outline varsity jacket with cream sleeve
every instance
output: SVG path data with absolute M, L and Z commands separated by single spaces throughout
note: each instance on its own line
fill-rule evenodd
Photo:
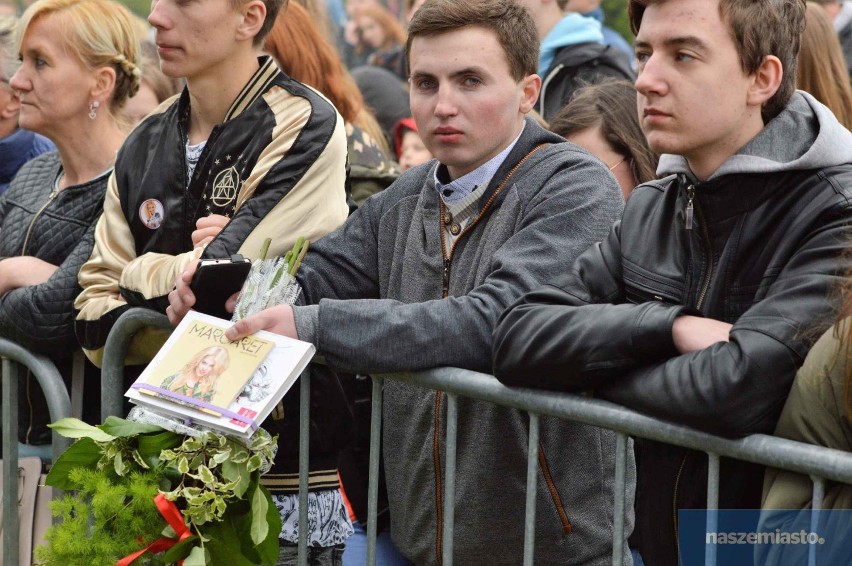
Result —
M 164 312 L 177 276 L 193 259 L 227 257 L 237 252 L 248 258 L 256 258 L 266 237 L 272 238 L 269 256 L 282 255 L 300 235 L 313 241 L 343 224 L 348 214 L 345 186 L 347 145 L 342 119 L 331 104 L 313 89 L 284 75 L 269 57 L 260 57 L 260 67 L 233 102 L 223 123 L 214 127 L 200 155 L 191 178 L 187 174 L 186 151 L 190 103 L 188 90 L 164 103 L 134 129 L 119 152 L 114 173 L 109 182 L 102 216 L 96 227 L 93 253 L 81 269 L 78 278 L 83 290 L 75 302 L 77 336 L 90 359 L 100 366 L 106 337 L 116 319 L 129 307 L 142 306 Z M 231 221 L 205 248 L 193 249 L 191 235 L 198 219 L 213 213 L 231 216 Z M 127 363 L 143 362 L 162 342 L 144 331 L 135 338 Z

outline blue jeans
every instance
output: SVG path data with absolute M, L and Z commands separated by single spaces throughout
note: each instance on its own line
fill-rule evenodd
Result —
M 367 558 L 367 534 L 365 528 L 358 521 L 353 521 L 354 533 L 346 542 L 346 546 L 343 556 L 343 566 L 365 566 Z M 413 566 L 412 562 L 403 557 L 392 543 L 389 531 L 386 530 L 377 534 L 376 547 L 376 566 Z

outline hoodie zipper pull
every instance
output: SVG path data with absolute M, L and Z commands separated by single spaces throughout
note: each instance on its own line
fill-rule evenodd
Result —
M 688 200 L 686 207 L 685 214 L 685 230 L 692 230 L 693 225 L 694 213 L 694 202 L 695 189 L 694 185 L 690 185 L 687 190 Z

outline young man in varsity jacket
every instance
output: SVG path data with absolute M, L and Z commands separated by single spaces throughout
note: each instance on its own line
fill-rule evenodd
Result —
M 187 78 L 183 93 L 163 103 L 134 129 L 119 152 L 107 191 L 102 218 L 97 225 L 93 253 L 78 274 L 82 292 L 76 300 L 78 338 L 89 357 L 99 365 L 107 335 L 118 316 L 131 307 L 145 307 L 164 312 L 177 275 L 198 258 L 226 258 L 236 253 L 256 259 L 266 237 L 272 238 L 270 255 L 289 249 L 300 235 L 313 241 L 343 224 L 348 214 L 346 194 L 346 138 L 342 119 L 326 98 L 280 72 L 270 57 L 257 55 L 257 49 L 288 0 L 154 0 L 148 20 L 156 31 L 156 42 L 162 70 L 169 76 Z M 352 528 L 344 514 L 339 526 L 334 523 L 343 504 L 337 488 L 336 451 L 347 439 L 349 411 L 336 376 L 326 372 L 313 382 L 312 395 L 323 401 L 310 415 L 318 425 L 311 451 L 311 489 L 323 498 L 319 525 L 332 525 L 311 543 L 337 551 Z M 264 478 L 279 503 L 294 501 L 284 493 L 297 491 L 298 387 L 285 398 L 283 420 L 270 419 L 263 425 L 273 433 L 281 433 L 281 448 L 272 472 Z M 163 339 L 143 330 L 136 336 L 126 363 L 130 364 L 148 361 Z M 295 543 L 295 532 L 285 520 L 284 539 Z

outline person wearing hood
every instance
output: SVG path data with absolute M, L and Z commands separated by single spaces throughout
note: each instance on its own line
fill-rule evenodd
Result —
M 839 38 L 850 77 L 852 77 L 852 0 L 816 0 L 826 11 L 832 20 L 834 29 L 837 33 Z
M 601 25 L 601 29 L 603 37 L 603 43 L 617 48 L 624 53 L 632 61 L 634 53 L 632 45 L 617 31 L 605 25 L 605 16 L 604 11 L 601 6 L 601 0 L 568 0 L 565 10 L 578 12 L 584 16 L 598 21 Z
M 518 2 L 527 9 L 534 21 L 540 42 L 538 74 L 542 79 L 541 91 L 535 108 L 546 121 L 551 121 L 570 100 L 576 90 L 583 86 L 596 83 L 606 77 L 634 80 L 629 57 L 616 48 L 604 44 L 604 37 L 600 22 L 572 11 L 565 11 L 570 0 L 522 0 Z
M 852 136 L 825 107 L 808 94 L 795 89 L 796 65 L 805 16 L 805 0 L 740 2 L 736 0 L 630 0 L 630 19 L 636 36 L 638 108 L 641 124 L 651 148 L 662 155 L 657 171 L 662 178 L 636 187 L 607 239 L 586 251 L 552 284 L 527 294 L 503 313 L 494 333 L 493 372 L 506 385 L 587 392 L 658 418 L 730 438 L 773 431 L 795 375 L 816 337 L 832 324 L 837 307 L 830 298 L 848 270 L 843 265 L 852 213 Z M 666 566 L 678 564 L 677 510 L 706 507 L 707 456 L 696 451 L 637 439 L 636 545 L 647 563 Z M 741 462 L 722 460 L 719 508 L 758 508 L 763 468 Z

